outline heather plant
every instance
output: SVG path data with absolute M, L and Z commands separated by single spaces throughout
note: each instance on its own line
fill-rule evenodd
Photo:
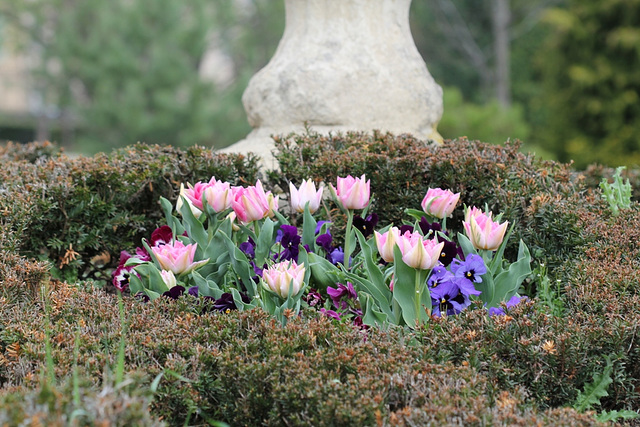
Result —
M 114 280 L 129 280 L 135 268 L 144 283 L 152 274 L 133 258 L 144 259 L 159 272 L 156 294 L 144 303 L 124 292 L 121 297 L 104 293 L 90 281 L 72 284 L 49 278 L 44 264 L 15 253 L 13 248 L 29 248 L 13 233 L 14 224 L 31 222 L 29 206 L 41 200 L 26 193 L 11 193 L 14 206 L 0 198 L 11 214 L 0 216 L 12 228 L 1 228 L 0 311 L 0 416 L 26 410 L 18 401 L 31 402 L 44 377 L 53 372 L 57 402 L 75 402 L 58 411 L 64 418 L 78 408 L 93 414 L 91 399 L 106 390 L 102 403 L 115 395 L 115 409 L 147 408 L 144 416 L 173 425 L 202 424 L 222 420 L 232 425 L 424 424 L 596 425 L 594 409 L 602 420 L 625 417 L 640 404 L 640 347 L 636 346 L 640 303 L 637 266 L 640 225 L 636 202 L 613 217 L 599 190 L 585 188 L 579 174 L 569 173 L 563 165 L 541 163 L 508 147 L 491 147 L 464 141 L 450 142 L 435 156 L 406 137 L 390 138 L 379 135 L 371 140 L 330 139 L 344 147 L 324 155 L 326 171 L 346 160 L 367 163 L 372 169 L 353 169 L 354 176 L 365 174 L 375 194 L 364 209 L 353 209 L 349 258 L 344 258 L 347 213 L 328 198 L 318 199 L 319 183 L 338 183 L 327 175 L 300 174 L 299 186 L 282 183 L 280 188 L 297 190 L 297 201 L 290 200 L 297 219 L 279 214 L 243 224 L 227 202 L 232 187 L 245 186 L 244 199 L 235 202 L 248 210 L 244 219 L 260 215 L 258 191 L 245 188 L 257 180 L 227 180 L 228 185 L 208 186 L 209 175 L 156 184 L 172 191 L 162 205 L 146 204 L 145 220 L 155 218 L 141 234 L 149 238 L 146 247 L 123 237 L 117 249 L 127 249 Z M 455 283 L 456 273 L 469 279 L 475 291 L 481 290 L 500 249 L 493 249 L 499 235 L 505 247 L 500 264 L 504 272 L 518 262 L 519 241 L 526 241 L 536 268 L 522 283 L 512 279 L 504 298 L 488 311 L 481 295 L 471 295 L 466 308 L 431 303 L 432 314 L 423 325 L 399 328 L 382 319 L 369 272 L 379 269 L 392 314 L 399 260 L 408 275 L 428 262 L 415 235 L 444 244 L 437 261 L 451 253 L 450 265 L 420 272 L 432 297 L 438 295 L 428 283 L 443 275 Z M 224 267 L 206 274 L 212 260 L 188 268 L 199 261 L 214 225 L 212 210 L 217 208 L 217 225 L 230 239 L 217 239 L 232 256 L 218 258 Z M 416 180 L 399 184 L 414 201 L 391 207 L 379 188 L 384 164 L 390 181 L 393 173 Z M 407 236 L 406 254 L 398 244 L 378 247 L 375 234 L 392 233 L 393 226 Z M 232 296 L 232 288 L 245 286 L 256 287 L 259 303 Z M 43 280 L 50 283 L 49 319 L 37 295 Z M 22 163 L 22 185 L 48 158 Z M 573 408 L 583 395 L 591 395 L 591 407 L 581 414 Z M 221 293 L 209 295 L 213 272 L 220 272 Z M 105 366 L 121 372 L 122 387 L 113 384 L 113 375 L 104 375 Z M 153 261 L 154 247 L 169 245 L 177 252 L 156 250 L 166 264 Z M 475 223 L 464 217 L 475 205 L 484 207 Z M 290 294 L 300 295 L 299 306 L 283 307 Z M 273 314 L 262 306 L 263 297 L 273 298 Z M 402 283 L 415 292 L 415 274 Z M 301 263 L 309 277 L 295 281 Z M 185 187 L 178 197 L 180 182 L 206 181 Z M 317 167 L 303 158 L 294 167 Z M 456 185 L 437 184 L 446 174 Z M 373 150 L 389 150 L 390 155 L 373 156 Z M 470 207 L 449 209 L 458 192 L 457 204 Z M 255 268 L 276 269 L 265 277 Z M 202 295 L 194 279 L 202 275 Z M 393 221 L 381 212 L 397 212 Z M 355 145 L 346 157 L 339 151 Z M 2 175 L 16 172 L 14 163 Z M 288 257 L 302 254 L 295 264 Z M 451 282 L 436 284 L 443 291 Z M 167 225 L 150 234 L 164 220 Z M 119 299 L 126 315 L 120 315 Z

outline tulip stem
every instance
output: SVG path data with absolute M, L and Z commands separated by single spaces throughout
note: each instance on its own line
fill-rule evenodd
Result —
M 350 264 L 349 260 L 351 255 L 351 233 L 353 221 L 354 214 L 351 209 L 347 209 L 347 219 L 346 232 L 344 246 L 344 257 L 343 264 L 349 271 Z
M 415 303 L 416 322 L 416 326 L 419 326 L 421 323 L 421 305 L 422 289 L 421 270 L 415 269 Z

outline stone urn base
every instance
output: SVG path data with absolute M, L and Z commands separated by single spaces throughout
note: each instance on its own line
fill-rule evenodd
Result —
M 305 124 L 318 133 L 379 130 L 395 133 L 410 133 L 419 139 L 440 141 L 436 126 L 442 115 L 442 89 L 434 81 L 416 47 L 409 28 L 409 12 L 411 0 L 286 0 L 286 28 L 277 50 L 270 62 L 252 78 L 243 96 L 243 103 L 253 130 L 243 141 L 221 150 L 227 152 L 254 152 L 262 156 L 266 167 L 273 167 L 273 141 L 270 136 L 304 131 Z

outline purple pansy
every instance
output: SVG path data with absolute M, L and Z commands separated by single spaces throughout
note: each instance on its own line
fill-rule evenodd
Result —
M 256 258 L 255 257 L 255 243 L 251 237 L 249 237 L 247 242 L 244 242 L 239 245 L 239 249 L 250 259 Z
M 354 228 L 358 229 L 363 235 L 366 238 L 373 234 L 375 228 L 378 223 L 379 218 L 377 214 L 372 213 L 366 217 L 366 219 L 358 215 L 354 216 L 353 220 L 353 224 Z
M 443 315 L 443 314 L 450 315 L 458 314 L 471 304 L 468 294 L 462 293 L 457 283 L 461 278 L 454 278 L 443 282 L 438 286 L 431 290 L 431 297 L 433 306 L 432 315 L 439 317 Z
M 513 295 L 506 303 L 506 308 L 509 309 L 514 307 L 523 301 L 526 301 L 528 298 L 525 296 L 519 297 L 521 296 Z M 489 316 L 496 316 L 505 315 L 505 311 L 503 307 L 490 307 L 489 310 Z
M 485 264 L 482 258 L 479 255 L 471 254 L 466 257 L 465 261 L 461 261 L 457 259 L 453 260 L 450 267 L 453 274 L 457 277 L 463 277 L 473 282 L 478 283 L 482 282 L 481 276 L 487 272 Z
M 297 262 L 299 253 L 299 246 L 301 239 L 295 226 L 286 225 L 282 225 L 278 231 L 276 241 L 281 244 L 282 250 L 278 256 L 279 261 L 292 260 Z

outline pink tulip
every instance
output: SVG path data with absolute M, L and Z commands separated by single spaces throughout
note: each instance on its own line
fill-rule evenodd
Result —
M 298 190 L 291 182 L 289 184 L 291 196 L 291 207 L 300 213 L 304 212 L 305 206 L 308 202 L 310 212 L 313 213 L 317 211 L 322 201 L 323 188 L 321 188 L 316 191 L 316 186 L 312 180 L 303 180 Z
M 508 226 L 508 220 L 501 224 L 492 220 L 491 216 L 491 212 L 485 213 L 476 211 L 472 213 L 470 208 L 467 214 L 468 219 L 463 223 L 465 230 L 467 236 L 475 248 L 494 251 L 498 249 L 502 242 Z
M 190 244 L 185 246 L 182 242 L 176 240 L 172 244 L 168 244 L 157 246 L 151 248 L 162 269 L 170 271 L 177 274 L 187 273 L 208 262 L 208 259 L 196 262 L 193 261 L 196 249 L 197 249 L 197 244 Z
M 304 263 L 298 265 L 293 259 L 276 264 L 269 268 L 264 269 L 262 277 L 265 282 L 265 288 L 272 291 L 283 298 L 288 298 L 290 287 L 292 296 L 297 294 L 302 289 L 305 273 L 305 268 Z
M 197 208 L 202 211 L 203 209 L 202 196 L 205 190 L 209 187 L 209 183 L 198 182 L 193 186 L 189 183 L 188 183 L 183 195 Z
M 188 183 L 189 187 L 185 189 L 184 184 L 181 183 L 179 197 L 176 204 L 176 209 L 179 213 L 183 204 L 183 196 L 191 211 L 196 218 L 202 214 L 202 202 L 200 197 L 199 208 L 195 205 L 193 201 L 196 197 L 194 193 L 194 189 Z
M 212 177 L 210 181 L 206 186 L 203 191 L 205 197 L 207 202 L 216 213 L 224 211 L 231 207 L 233 199 L 233 192 L 228 182 L 217 181 Z M 201 196 L 200 195 L 202 201 L 202 194 Z
M 465 217 L 464 222 L 470 222 L 470 218 L 473 217 L 483 214 L 482 210 L 474 206 L 475 207 L 468 208 L 465 212 Z M 489 212 L 485 215 L 487 215 L 491 218 L 492 214 L 493 213 Z
M 260 181 L 258 180 L 255 186 L 251 186 L 246 188 L 240 187 L 234 188 L 234 199 L 231 206 L 236 214 L 238 220 L 245 224 L 262 219 L 268 216 L 272 208 Z M 275 205 L 277 209 L 277 201 Z
M 345 209 L 363 209 L 369 204 L 370 198 L 370 180 L 365 181 L 365 175 L 363 174 L 361 178 L 355 178 L 350 175 L 345 178 L 337 177 L 337 188 L 332 186 L 339 201 Z
M 381 234 L 374 230 L 374 235 L 377 247 L 381 257 L 384 261 L 388 262 L 392 262 L 394 259 L 394 248 L 400 236 L 399 234 L 399 230 L 397 227 L 393 227 L 385 233 Z
M 412 233 L 408 231 L 398 238 L 397 244 L 402 254 L 402 259 L 404 263 L 413 268 L 424 270 L 431 269 L 437 265 L 440 254 L 444 246 L 444 242 L 438 242 L 436 238 L 432 239 L 424 239 L 422 235 L 418 232 Z
M 421 206 L 426 213 L 441 219 L 450 216 L 459 200 L 460 193 L 454 193 L 449 190 L 443 190 L 439 188 L 434 189 L 429 188 L 422 202 Z

